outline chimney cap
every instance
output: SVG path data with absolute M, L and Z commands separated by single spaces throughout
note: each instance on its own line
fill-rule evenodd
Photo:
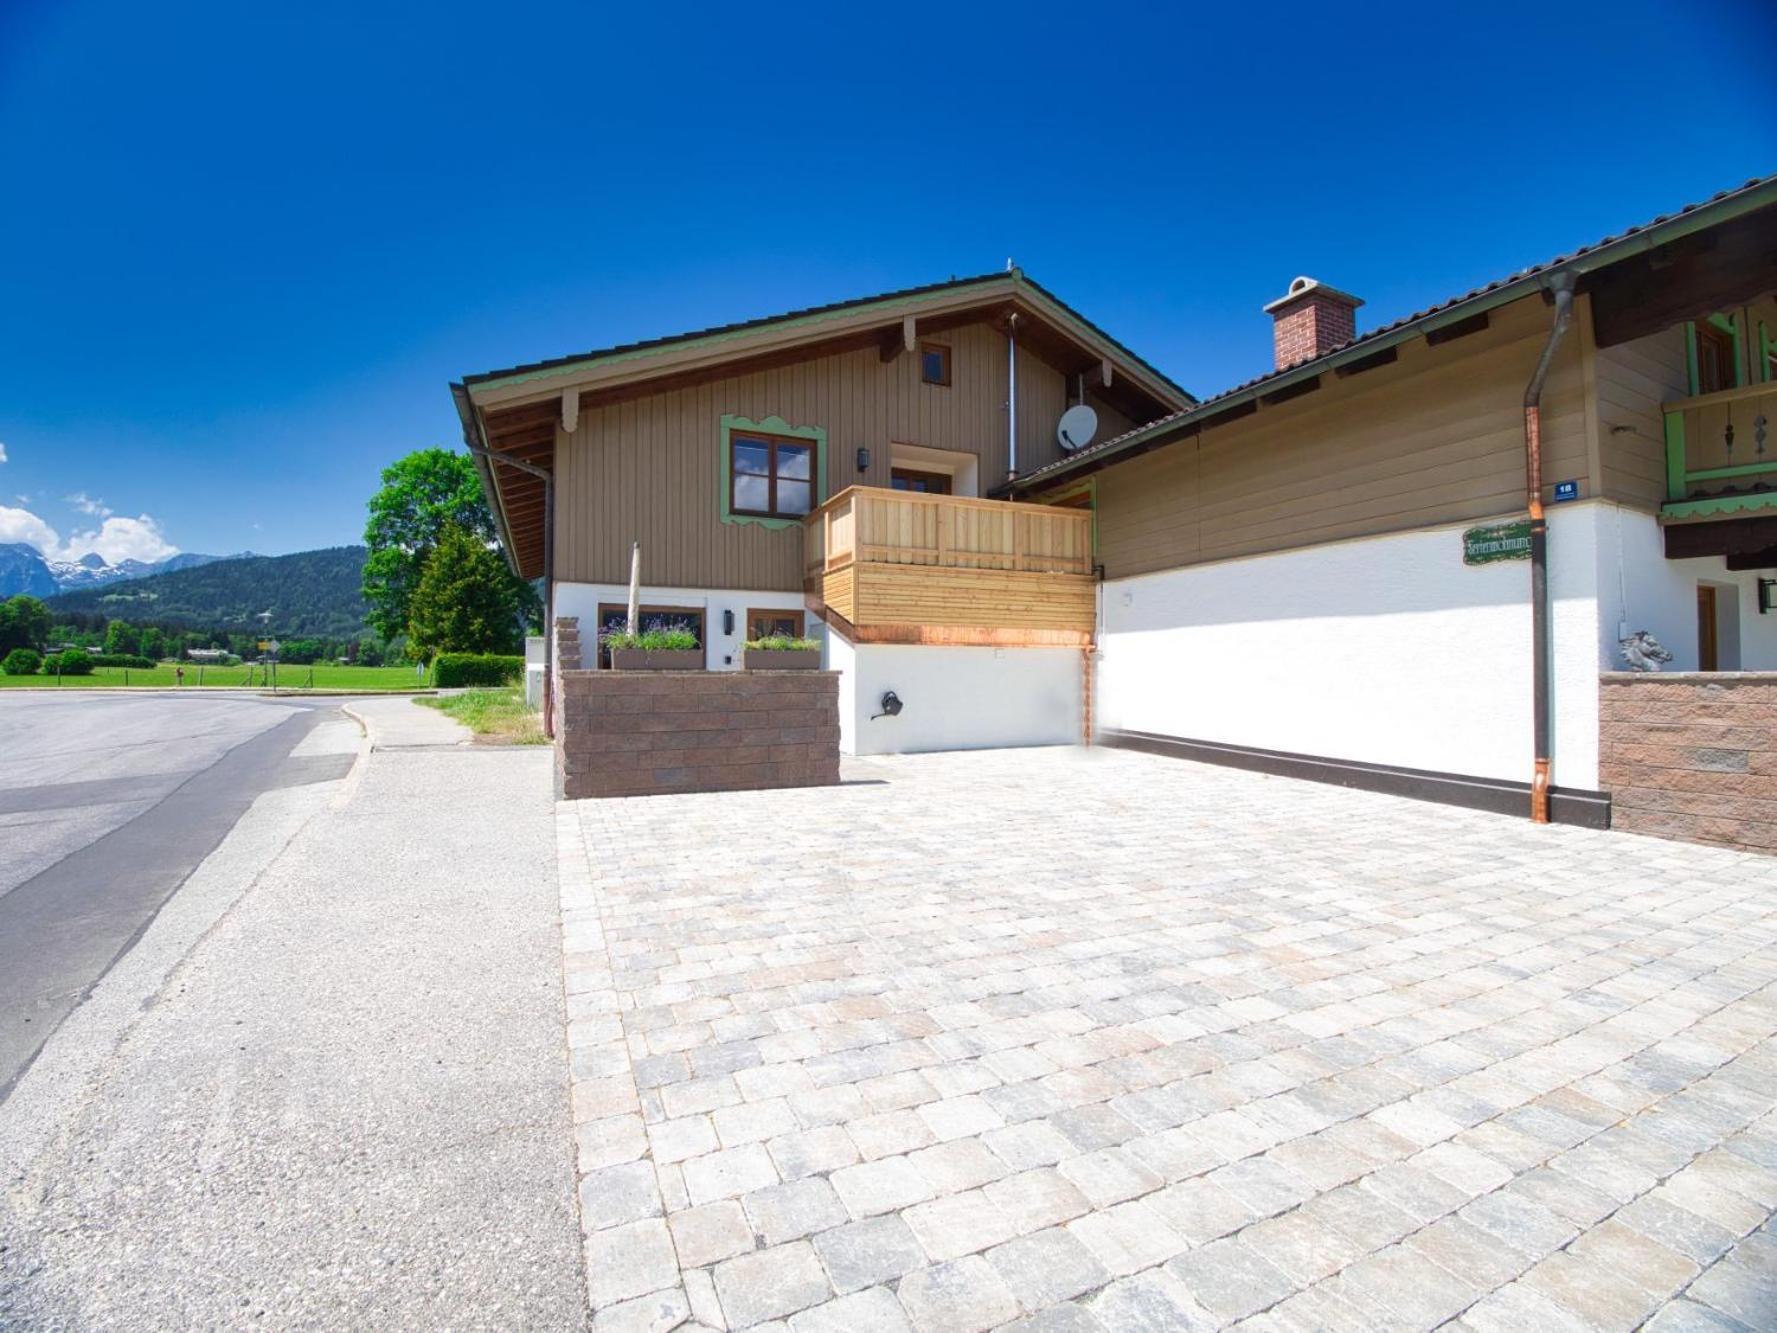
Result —
M 1292 280 L 1285 295 L 1264 306 L 1264 312 L 1273 314 L 1313 296 L 1344 305 L 1354 310 L 1364 303 L 1362 299 L 1307 276 L 1299 276 Z

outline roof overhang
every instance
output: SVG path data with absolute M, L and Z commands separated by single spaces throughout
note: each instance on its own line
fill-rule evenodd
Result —
M 1751 262 L 1758 270 L 1740 282 L 1766 291 L 1765 278 L 1777 274 L 1777 216 L 1752 217 L 1777 205 L 1777 176 L 1766 177 L 1563 258 L 1536 267 L 1359 338 L 1326 355 L 1262 377 L 1030 473 L 995 493 L 1029 495 L 1176 442 L 1311 390 L 1326 373 L 1350 373 L 1392 361 L 1397 349 L 1410 340 L 1460 332 L 1458 328 L 1516 300 L 1547 293 L 1558 274 L 1572 274 L 1580 292 L 1605 292 L 1604 276 L 1642 260 L 1641 268 L 1667 271 L 1657 282 L 1664 289 L 1687 277 L 1682 243 L 1708 232 L 1734 227 L 1728 244 L 1733 260 Z M 1612 313 L 1608 335 L 1600 324 L 1600 345 L 1610 345 L 1666 327 L 1690 314 L 1671 315 L 1671 298 L 1661 299 Z M 1630 283 L 1607 289 L 1613 300 Z

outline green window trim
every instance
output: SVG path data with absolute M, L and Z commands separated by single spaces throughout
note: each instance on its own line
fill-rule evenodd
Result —
M 1769 383 L 1777 376 L 1774 372 L 1774 362 L 1777 362 L 1777 339 L 1772 338 L 1768 325 L 1762 319 L 1759 324 L 1759 383 Z
M 816 464 L 815 487 L 810 511 L 817 508 L 827 499 L 827 433 L 823 427 L 794 427 L 775 414 L 758 421 L 735 414 L 725 414 L 720 419 L 719 458 L 721 521 L 726 524 L 757 524 L 771 530 L 801 527 L 801 519 L 737 513 L 732 512 L 733 485 L 731 436 L 735 433 L 755 433 L 811 441 L 814 445 Z

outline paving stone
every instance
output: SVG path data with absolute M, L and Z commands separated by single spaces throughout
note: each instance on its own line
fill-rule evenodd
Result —
M 707 1116 L 698 1115 L 659 1122 L 649 1126 L 647 1132 L 650 1155 L 657 1164 L 672 1164 L 716 1150 L 719 1146 L 715 1130 Z
M 733 1198 L 778 1182 L 778 1176 L 763 1145 L 750 1145 L 718 1151 L 688 1160 L 681 1164 L 685 1185 L 690 1202 L 695 1205 L 725 1198 Z
M 1139 1201 L 1132 1201 L 1089 1213 L 1067 1224 L 1067 1229 L 1082 1241 L 1112 1275 L 1127 1276 L 1162 1263 L 1187 1249 L 1188 1242 L 1164 1222 L 1157 1213 Z
M 797 1123 L 786 1099 L 771 1099 L 715 1109 L 710 1118 L 722 1146 L 728 1148 L 764 1141 L 797 1130 Z
M 1052 1168 L 1036 1168 L 985 1186 L 983 1192 L 1011 1221 L 1019 1235 L 1063 1223 L 1090 1210 L 1090 1203 L 1079 1190 Z
M 1206 1178 L 1198 1178 L 1170 1186 L 1144 1198 L 1143 1202 L 1177 1233 L 1192 1244 L 1201 1245 L 1232 1233 L 1257 1220 L 1257 1213 L 1227 1191 Z
M 1745 1262 L 1738 1248 L 1714 1264 L 1692 1283 L 1686 1294 L 1691 1298 L 1731 1316 L 1752 1328 L 1769 1327 L 1773 1311 L 1777 1311 L 1777 1267 L 1766 1254 L 1760 1262 Z
M 1062 1161 L 1056 1168 L 1060 1174 L 1081 1191 L 1095 1208 L 1102 1208 L 1150 1193 L 1166 1184 L 1164 1177 L 1129 1154 L 1118 1149 L 1103 1149 Z
M 828 1180 L 812 1177 L 749 1192 L 741 1201 L 752 1228 L 767 1246 L 775 1246 L 844 1224 L 849 1218 Z
M 596 1312 L 593 1322 L 594 1333 L 669 1333 L 691 1317 L 691 1307 L 686 1294 L 681 1288 L 675 1287 L 602 1308 Z
M 713 1276 L 723 1311 L 731 1327 L 741 1328 L 790 1315 L 828 1300 L 833 1292 L 814 1250 L 808 1241 L 798 1241 L 730 1259 L 716 1265 Z
M 1079 1149 L 1045 1120 L 1037 1119 L 1015 1124 L 983 1134 L 981 1141 L 1012 1170 L 1021 1170 L 1057 1164 L 1064 1157 L 1073 1156 Z
M 1006 1123 L 1004 1117 L 979 1095 L 966 1095 L 947 1098 L 921 1106 L 917 1113 L 927 1126 L 935 1139 L 941 1142 L 972 1136 L 1003 1127 Z
M 1244 1242 L 1301 1288 L 1327 1277 L 1367 1253 L 1359 1243 L 1322 1222 L 1304 1210 L 1296 1210 L 1246 1228 L 1240 1234 Z
M 1389 1310 L 1413 1327 L 1433 1328 L 1455 1316 L 1482 1294 L 1482 1287 L 1446 1270 L 1420 1252 L 1403 1245 L 1394 1245 L 1348 1265 L 1331 1280 L 1335 1291 L 1359 1310 Z
M 859 1153 L 849 1134 L 841 1125 L 828 1125 L 809 1130 L 783 1135 L 769 1141 L 767 1145 L 772 1160 L 783 1180 L 791 1180 L 814 1174 L 825 1174 L 860 1161 Z
M 653 1165 L 646 1160 L 599 1169 L 582 1177 L 579 1188 L 582 1223 L 590 1230 L 598 1230 L 663 1214 L 663 1208 Z
M 879 1287 L 846 1295 L 791 1316 L 788 1325 L 790 1333 L 906 1333 L 911 1327 L 899 1302 L 889 1290 Z
M 1075 1297 L 1098 1287 L 1109 1280 L 1110 1273 L 1081 1240 L 1063 1228 L 1055 1227 L 1019 1237 L 988 1251 L 986 1257 L 1024 1308 L 1034 1310 Z
M 1017 1301 L 998 1274 L 980 1255 L 972 1256 L 918 1270 L 903 1278 L 895 1291 L 914 1328 L 923 1333 L 978 1333 L 1009 1321 L 1020 1313 Z
M 678 1285 L 679 1265 L 664 1219 L 652 1218 L 593 1232 L 587 1238 L 585 1247 L 588 1299 L 595 1310 Z
M 1564 1250 L 1549 1256 L 1527 1272 L 1522 1280 L 1588 1325 L 1595 1328 L 1635 1328 L 1652 1313 L 1660 1302 L 1640 1287 L 1625 1280 L 1622 1275 Z
M 1588 1231 L 1567 1247 L 1570 1253 L 1617 1273 L 1661 1299 L 1677 1292 L 1701 1271 L 1701 1265 L 1659 1243 L 1621 1221 L 1613 1218 Z
M 996 1333 L 1107 1333 L 1105 1325 L 1076 1301 L 1046 1308 L 1032 1315 L 1002 1326 Z
M 918 1112 L 911 1110 L 898 1110 L 871 1115 L 848 1121 L 846 1127 L 861 1157 L 866 1161 L 901 1154 L 936 1143 L 937 1137 Z
M 1196 1301 L 1185 1284 L 1165 1270 L 1151 1271 L 1110 1283 L 1084 1303 L 1106 1329 L 1121 1333 L 1205 1333 L 1220 1326 L 1220 1321 Z
M 890 1283 L 927 1263 L 926 1254 L 901 1215 L 891 1214 L 848 1224 L 820 1233 L 813 1238 L 813 1244 L 828 1273 L 835 1290 L 844 1293 L 866 1287 Z
M 973 1190 L 929 1201 L 906 1209 L 902 1215 L 928 1256 L 935 1261 L 944 1261 L 985 1250 L 1019 1234 L 1019 1227 L 981 1190 Z
M 939 1195 L 974 1189 L 1010 1174 L 1010 1169 L 976 1137 L 955 1140 L 909 1153 L 908 1159 Z
M 1238 1320 L 1280 1301 L 1296 1290 L 1296 1283 L 1237 1238 L 1228 1238 L 1194 1249 L 1166 1264 L 1166 1271 L 1183 1283 L 1194 1300 L 1218 1318 L 1227 1321 Z
M 840 1169 L 831 1175 L 830 1180 L 849 1213 L 856 1219 L 899 1210 L 924 1201 L 932 1195 L 931 1186 L 906 1157 L 892 1157 Z
M 671 1213 L 667 1220 L 681 1264 L 687 1268 L 702 1267 L 752 1250 L 755 1246 L 755 1235 L 740 1203 L 731 1199 Z

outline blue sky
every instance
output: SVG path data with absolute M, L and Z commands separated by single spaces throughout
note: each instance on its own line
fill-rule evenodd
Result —
M 1777 59 L 1777 18 L 1753 3 L 1451 6 L 1083 6 L 145 5 L 82 0 L 0 0 L 0 539 L 145 556 L 162 549 L 278 552 L 357 540 L 379 468 L 409 449 L 459 438 L 446 387 L 459 374 L 1017 263 L 1194 392 L 1209 394 L 1267 368 L 1270 328 L 1259 308 L 1305 272 L 1366 297 L 1362 329 L 1777 167 L 1777 121 L 1767 96 Z

